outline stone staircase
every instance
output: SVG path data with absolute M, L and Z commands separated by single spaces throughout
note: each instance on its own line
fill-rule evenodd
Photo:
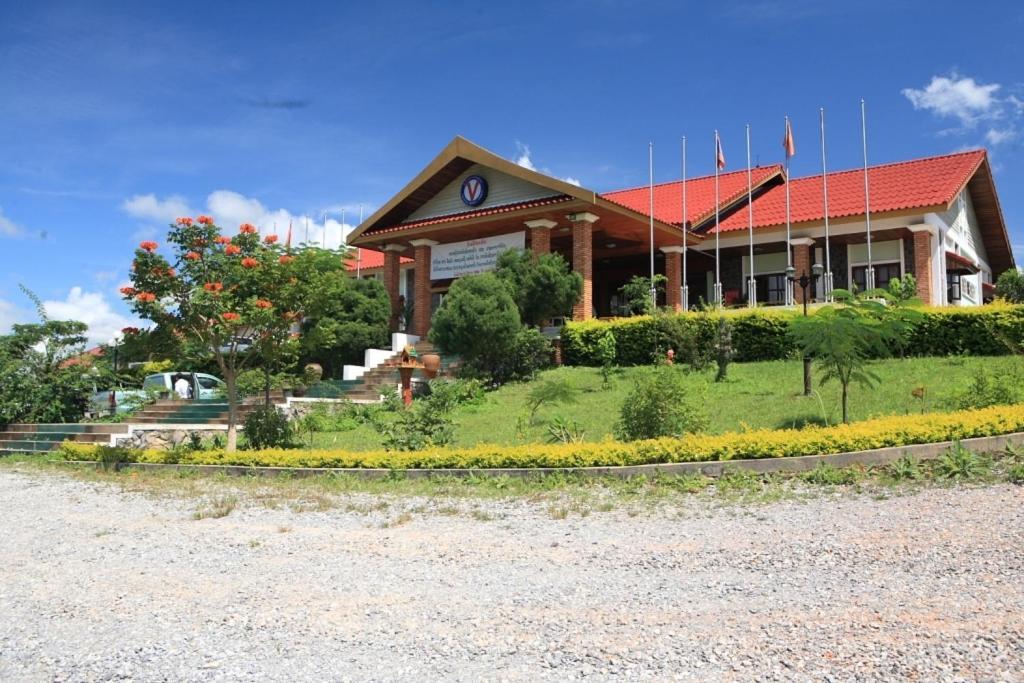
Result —
M 344 398 L 359 402 L 379 402 L 381 394 L 396 390 L 400 381 L 397 367 L 400 362 L 400 351 L 395 353 L 386 360 L 365 373 L 358 380 L 329 380 L 310 388 L 306 396 L 312 398 Z M 438 375 L 443 376 L 452 374 L 456 366 L 457 360 L 443 355 Z M 419 341 L 413 345 L 419 356 L 430 353 L 440 353 L 429 341 Z M 423 374 L 418 371 L 413 374 L 414 379 L 423 378 Z
M 128 435 L 129 429 L 127 424 L 84 423 L 76 424 L 68 424 L 9 424 L 0 434 L 0 456 L 16 453 L 44 453 L 52 450 L 67 440 L 85 443 L 109 444 L 113 435 Z
M 193 400 L 160 399 L 145 407 L 130 418 L 130 424 L 203 425 L 228 425 L 228 404 L 226 399 Z M 242 425 L 249 414 L 264 404 L 264 396 L 262 395 L 243 398 L 238 407 L 238 424 Z M 284 394 L 281 390 L 272 390 L 271 395 L 272 404 L 283 403 L 285 399 Z

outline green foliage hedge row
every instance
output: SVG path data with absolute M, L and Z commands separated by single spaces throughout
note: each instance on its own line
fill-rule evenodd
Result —
M 671 347 L 685 360 L 689 348 L 695 344 L 701 349 L 712 349 L 717 318 L 725 315 L 733 324 L 732 341 L 736 355 L 734 360 L 744 362 L 784 359 L 794 357 L 795 347 L 788 333 L 790 322 L 799 311 L 762 309 L 755 311 L 727 311 L 720 313 L 689 313 L 634 317 L 601 321 L 595 320 L 567 323 L 562 331 L 562 347 L 564 362 L 569 365 L 601 366 L 598 342 L 606 332 L 610 332 L 616 340 L 616 365 L 647 365 L 663 355 Z M 927 356 L 943 356 L 953 354 L 980 355 L 1004 355 L 1011 352 L 1011 348 L 1024 346 L 1024 306 L 993 304 L 981 307 L 922 308 L 923 317 L 913 332 L 907 348 L 908 355 Z
M 807 427 L 803 429 L 758 430 L 721 434 L 692 434 L 677 438 L 661 438 L 630 442 L 608 441 L 589 443 L 503 445 L 483 444 L 471 447 L 436 447 L 407 452 L 275 449 L 228 452 L 222 449 L 186 452 L 154 450 L 124 451 L 124 461 L 151 463 L 332 468 L 515 468 L 609 466 L 785 457 L 838 453 L 1024 432 L 1024 404 L 947 413 L 892 416 L 832 427 Z M 102 451 L 93 445 L 65 441 L 57 455 L 72 461 L 97 460 Z

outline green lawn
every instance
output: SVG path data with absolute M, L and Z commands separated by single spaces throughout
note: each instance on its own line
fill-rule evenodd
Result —
M 815 396 L 802 397 L 802 370 L 800 361 L 774 361 L 730 365 L 728 381 L 715 384 L 713 371 L 689 374 L 696 390 L 704 393 L 710 432 L 716 433 L 753 428 L 784 428 L 815 424 L 834 424 L 841 420 L 838 384 L 832 383 L 821 388 L 815 383 Z M 543 378 L 562 378 L 579 390 L 576 402 L 539 410 L 537 423 L 527 428 L 524 439 L 517 435 L 517 421 L 526 415 L 525 399 L 531 385 L 527 383 L 508 385 L 487 395 L 484 405 L 460 407 L 456 412 L 455 444 L 463 446 L 485 443 L 513 444 L 546 440 L 546 422 L 556 415 L 578 422 L 590 442 L 610 438 L 636 368 L 617 370 L 610 388 L 604 390 L 598 368 L 560 368 L 542 373 Z M 1019 357 L 977 357 L 892 359 L 872 363 L 872 370 L 882 379 L 877 389 L 851 388 L 850 410 L 853 421 L 885 415 L 950 410 L 949 399 L 969 386 L 970 378 L 984 367 L 999 374 L 1024 370 Z M 380 437 L 371 427 L 363 425 L 349 431 L 315 434 L 314 447 L 364 450 L 380 448 Z M 911 392 L 924 386 L 924 399 L 917 399 Z

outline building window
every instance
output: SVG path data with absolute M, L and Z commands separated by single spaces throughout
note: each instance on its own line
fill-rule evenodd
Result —
M 876 288 L 887 288 L 890 281 L 901 277 L 901 270 L 899 262 L 874 264 L 875 276 L 875 284 Z M 852 276 L 854 285 L 857 291 L 863 292 L 866 288 L 866 277 L 867 265 L 852 266 Z
M 947 302 L 958 301 L 961 299 L 961 279 L 959 274 L 947 272 Z
M 777 274 L 755 275 L 757 300 L 761 303 L 772 304 L 785 304 L 785 292 L 787 280 L 785 274 Z

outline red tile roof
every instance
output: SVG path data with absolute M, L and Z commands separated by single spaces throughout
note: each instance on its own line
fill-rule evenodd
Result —
M 484 216 L 494 215 L 524 209 L 540 207 L 564 202 L 571 200 L 571 196 L 563 194 L 544 198 L 452 214 L 406 222 L 391 226 L 368 230 L 363 234 L 371 235 L 404 230 L 411 228 L 440 224 Z
M 713 215 L 715 206 L 715 188 L 714 175 L 687 179 L 687 219 L 691 225 Z M 682 223 L 682 181 L 674 181 L 654 185 L 654 213 L 657 220 L 678 225 Z M 739 199 L 745 199 L 747 188 L 747 175 L 745 170 L 719 174 L 719 193 L 720 205 L 726 206 Z M 601 197 L 646 215 L 649 215 L 649 186 L 634 188 L 603 193 Z M 755 188 L 773 176 L 782 172 L 782 166 L 778 164 L 752 169 L 751 178 Z
M 382 252 L 363 248 L 357 248 L 359 254 L 353 254 L 350 258 L 346 260 L 346 267 L 349 272 L 355 272 L 357 267 L 361 270 L 366 270 L 378 268 L 382 268 L 384 264 L 384 253 Z M 413 259 L 402 256 L 400 259 L 400 264 L 413 263 Z
M 870 202 L 872 214 L 948 204 L 964 186 L 985 158 L 984 149 L 869 167 Z M 863 169 L 828 173 L 829 218 L 836 218 L 860 215 L 864 213 Z M 791 203 L 791 219 L 793 223 L 823 220 L 822 183 L 819 175 L 792 179 L 790 183 Z M 777 185 L 754 199 L 754 227 L 785 225 L 785 185 Z M 747 229 L 747 212 L 743 210 L 732 214 L 721 223 L 721 232 Z

